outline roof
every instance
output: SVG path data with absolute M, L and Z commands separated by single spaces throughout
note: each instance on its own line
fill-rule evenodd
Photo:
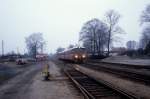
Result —
M 83 47 L 77 47 L 73 48 L 65 49 L 64 51 L 57 53 L 59 54 L 73 50 L 78 49 L 86 49 Z

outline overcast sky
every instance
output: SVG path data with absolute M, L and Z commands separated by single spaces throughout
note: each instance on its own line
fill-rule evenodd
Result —
M 126 34 L 121 36 L 123 37 L 121 45 L 117 44 L 117 46 L 125 46 L 125 42 L 129 40 L 134 40 L 138 41 L 140 36 L 140 33 L 141 29 L 139 25 L 140 23 L 140 17 L 141 13 L 144 9 L 147 4 L 150 4 L 150 0 L 0 0 L 0 40 L 4 40 L 5 53 L 12 51 L 12 50 L 16 52 L 18 47 L 20 52 L 28 51 L 26 49 L 25 40 L 24 38 L 35 32 L 42 32 L 44 37 L 47 42 L 47 45 L 46 52 L 51 53 L 51 52 L 55 52 L 56 48 L 60 46 L 62 47 L 66 47 L 70 44 L 76 44 L 78 43 L 79 35 L 80 30 L 84 23 L 89 20 L 93 18 L 97 18 L 103 21 L 105 12 L 109 10 L 109 9 L 113 9 L 117 11 L 121 14 L 121 18 L 119 23 L 121 27 L 125 30 Z M 1 45 L 0 47 L 0 55 L 1 53 Z

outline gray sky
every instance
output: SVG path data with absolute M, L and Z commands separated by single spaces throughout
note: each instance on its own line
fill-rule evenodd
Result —
M 89 20 L 93 18 L 98 18 L 103 21 L 105 12 L 109 10 L 109 9 L 113 9 L 119 12 L 122 16 L 119 23 L 122 28 L 126 31 L 126 34 L 121 36 L 123 39 L 121 44 L 117 44 L 125 47 L 125 42 L 129 40 L 134 40 L 138 41 L 140 36 L 140 33 L 141 29 L 139 25 L 140 24 L 139 19 L 140 21 L 140 14 L 147 4 L 150 4 L 150 0 L 0 0 L 0 40 L 4 40 L 5 46 L 5 53 L 12 51 L 12 50 L 16 52 L 18 47 L 20 52 L 24 52 L 24 50 L 27 51 L 25 48 L 25 40 L 24 38 L 28 36 L 34 32 L 42 32 L 44 37 L 47 41 L 47 45 L 46 52 L 50 53 L 51 52 L 55 52 L 56 48 L 60 46 L 65 47 L 66 47 L 70 44 L 74 44 L 78 43 L 79 33 L 80 30 L 84 23 Z M 0 47 L 0 52 L 1 50 L 1 45 Z

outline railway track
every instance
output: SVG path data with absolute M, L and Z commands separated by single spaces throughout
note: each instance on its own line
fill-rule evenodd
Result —
M 146 85 L 150 85 L 150 74 L 148 73 L 147 73 L 140 71 L 141 72 L 134 70 L 136 69 L 122 68 L 108 65 L 104 64 L 106 65 L 96 64 L 87 63 L 87 64 L 82 65 L 82 66 L 92 69 L 99 71 L 103 71 L 108 72 L 114 74 L 118 76 L 124 77 L 134 81 L 138 81 L 138 82 L 146 84 Z
M 150 70 L 150 66 L 146 65 L 137 65 L 131 64 L 117 63 L 113 63 L 100 61 L 92 60 L 88 60 L 89 63 L 97 63 L 105 65 L 109 65 L 117 67 L 127 68 L 136 69 L 145 69 Z
M 111 87 L 107 85 L 107 84 L 103 82 L 104 83 L 97 82 L 97 81 L 82 73 L 76 70 L 66 70 L 65 72 L 69 78 L 73 81 L 76 86 L 78 87 L 85 97 L 85 99 L 141 99 L 139 98 L 138 98 L 135 96 L 124 92 L 124 91 L 116 89 L 115 87 Z

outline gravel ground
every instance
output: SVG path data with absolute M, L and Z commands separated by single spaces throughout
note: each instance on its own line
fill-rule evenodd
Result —
M 68 78 L 61 74 L 59 69 L 54 63 L 50 62 L 49 61 L 50 69 L 49 69 L 51 76 L 51 80 L 49 81 L 44 81 L 42 75 L 43 65 L 46 63 L 42 64 L 39 64 L 31 66 L 28 70 L 20 75 L 18 75 L 9 81 L 5 84 L 1 86 L 0 87 L 0 99 L 84 99 L 82 95 L 76 90 L 74 86 L 72 86 L 71 82 L 69 82 Z
M 139 99 L 150 99 L 150 86 L 147 86 L 142 84 L 136 83 L 128 80 L 122 79 L 124 78 L 119 78 L 112 74 L 107 73 L 103 72 L 100 72 L 93 70 L 83 67 L 79 66 L 80 65 L 75 65 L 75 68 L 80 71 L 81 71 L 86 74 L 87 74 L 96 79 L 100 81 L 103 80 L 108 82 L 119 88 L 129 92 L 139 97 L 141 98 Z
M 6 80 L 16 75 L 18 72 L 16 69 L 3 64 L 0 64 L 0 84 L 1 84 Z
M 0 63 L 0 85 L 4 83 L 6 82 L 4 81 L 8 81 L 6 80 L 10 79 L 24 71 L 25 71 L 26 67 L 29 67 L 31 65 L 26 66 L 22 65 L 16 65 L 16 63 L 10 62 L 12 63 L 8 62 L 10 63 L 6 62 L 8 63 Z
M 131 58 L 127 56 L 114 56 L 101 60 L 105 62 L 116 63 L 129 64 L 140 65 L 145 65 L 150 66 L 150 59 L 141 59 L 135 58 Z
M 64 77 L 60 72 L 59 68 L 55 67 L 57 66 L 51 62 L 49 63 L 50 65 L 50 73 L 51 77 L 50 81 L 42 81 L 40 74 L 37 75 L 34 80 L 34 83 L 33 83 L 31 88 L 30 89 L 32 92 L 29 93 L 29 95 L 28 99 L 83 99 L 83 97 L 81 95 L 74 91 L 76 93 L 72 93 L 73 89 L 72 91 L 69 89 L 73 87 L 67 85 L 69 84 L 68 82 L 68 78 Z
M 20 95 L 24 95 L 27 91 L 28 93 L 28 89 L 32 82 L 32 80 L 38 71 L 41 70 L 41 64 L 37 64 L 39 65 L 33 65 L 28 68 L 25 69 L 25 71 L 14 77 L 6 82 L 0 86 L 0 99 L 22 99 L 17 97 Z

